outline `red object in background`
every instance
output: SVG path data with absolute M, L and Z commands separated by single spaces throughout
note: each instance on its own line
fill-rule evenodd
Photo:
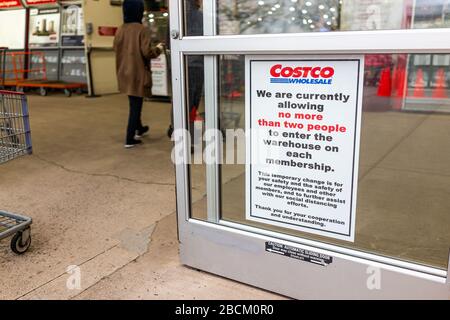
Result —
M 197 109 L 198 108 L 194 106 L 191 110 L 190 113 L 189 118 L 190 122 L 203 121 L 203 119 L 199 114 Z
M 394 91 L 395 91 L 398 85 L 399 68 L 395 67 L 392 74 L 392 79 L 391 90 Z
M 423 72 L 421 68 L 419 68 L 416 75 L 415 87 L 412 96 L 417 98 L 421 98 L 425 97 L 424 88 L 424 81 Z
M 11 8 L 23 7 L 20 1 L 18 0 L 0 0 L 0 9 Z
M 446 90 L 446 84 L 445 73 L 443 68 L 440 68 L 436 74 L 436 87 L 433 91 L 432 96 L 434 98 L 448 98 Z
M 377 94 L 379 96 L 391 97 L 391 79 L 390 68 L 386 67 L 381 73 L 378 89 Z
M 99 27 L 98 28 L 98 34 L 101 36 L 115 36 L 115 34 L 118 28 L 117 27 L 113 27 L 101 26 Z
M 27 5 L 31 6 L 47 4 L 57 3 L 57 0 L 26 0 Z
M 4 70 L 0 69 L 0 73 L 4 72 L 5 78 L 5 85 L 10 86 L 19 86 L 19 83 L 25 81 L 27 78 L 35 80 L 43 81 L 47 80 L 47 73 L 45 57 L 43 52 L 37 51 L 12 51 L 6 53 L 5 57 L 6 61 L 10 61 L 10 64 L 5 66 Z M 33 61 L 37 62 L 34 66 L 28 61 Z
M 396 81 L 397 85 L 396 96 L 399 97 L 404 97 L 405 95 L 406 74 L 406 72 L 404 68 L 399 68 L 397 75 L 397 79 Z
M 406 80 L 406 71 L 404 66 L 397 66 L 394 70 L 393 74 L 392 89 L 392 95 L 395 99 L 392 99 L 392 109 L 395 110 L 401 110 L 403 104 L 403 100 L 405 96 Z

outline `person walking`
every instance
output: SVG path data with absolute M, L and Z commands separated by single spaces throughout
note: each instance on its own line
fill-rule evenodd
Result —
M 151 91 L 152 81 L 150 66 L 150 60 L 159 56 L 163 51 L 163 44 L 159 43 L 155 48 L 151 44 L 151 36 L 149 28 L 142 25 L 142 21 L 144 12 L 144 5 L 143 0 L 125 0 L 123 3 L 123 15 L 124 23 L 118 29 L 115 36 L 113 45 L 116 57 L 116 68 L 119 91 L 127 95 L 129 100 L 129 115 L 124 148 L 131 148 L 141 143 L 139 139 L 149 131 L 149 126 L 142 126 L 141 116 L 143 101 L 144 97 L 149 96 Z

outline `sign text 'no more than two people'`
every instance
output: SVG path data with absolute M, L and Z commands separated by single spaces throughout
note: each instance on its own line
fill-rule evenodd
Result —
M 250 132 L 247 138 L 246 219 L 273 225 L 354 242 L 354 233 L 362 94 L 363 56 L 340 57 L 320 56 L 311 57 L 273 56 L 246 56 L 246 84 L 249 89 L 246 94 L 246 125 Z

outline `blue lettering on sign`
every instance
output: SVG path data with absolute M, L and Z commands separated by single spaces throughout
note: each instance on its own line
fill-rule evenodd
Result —
M 318 84 L 329 85 L 332 83 L 332 79 L 318 79 L 290 78 L 270 78 L 270 83 L 276 83 L 295 84 Z

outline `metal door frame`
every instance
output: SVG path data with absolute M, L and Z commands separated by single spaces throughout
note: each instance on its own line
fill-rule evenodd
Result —
M 220 191 L 219 164 L 206 164 L 207 182 L 207 222 L 190 218 L 191 207 L 189 165 L 190 149 L 186 133 L 177 137 L 174 146 L 176 178 L 177 215 L 181 262 L 187 265 L 294 298 L 307 299 L 349 298 L 354 299 L 388 299 L 392 298 L 409 299 L 450 299 L 450 286 L 449 271 L 403 261 L 378 255 L 260 229 L 236 223 L 221 221 L 219 215 Z M 174 129 L 188 129 L 185 95 L 185 54 L 200 54 L 205 56 L 205 90 L 206 128 L 218 128 L 218 103 L 217 54 L 339 54 L 400 53 L 427 53 L 431 52 L 450 53 L 450 46 L 445 39 L 450 39 L 450 29 L 367 31 L 354 31 L 319 33 L 216 36 L 216 14 L 215 1 L 203 0 L 205 37 L 188 37 L 183 35 L 183 0 L 170 0 L 170 17 Z M 264 244 L 271 241 L 332 256 L 333 263 L 325 267 L 266 252 Z M 379 285 L 370 285 L 373 276 L 380 280 Z M 219 153 L 219 141 L 217 137 L 215 153 Z

